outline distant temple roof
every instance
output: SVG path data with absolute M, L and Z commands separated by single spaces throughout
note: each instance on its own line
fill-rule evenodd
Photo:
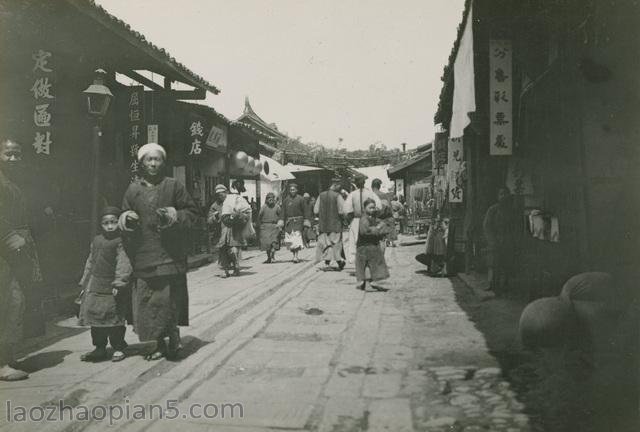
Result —
M 273 139 L 273 140 L 278 141 L 286 140 L 288 136 L 279 131 L 274 123 L 269 124 L 259 117 L 251 107 L 248 96 L 245 99 L 245 105 L 243 113 L 237 120 L 237 122 L 244 123 L 254 127 Z

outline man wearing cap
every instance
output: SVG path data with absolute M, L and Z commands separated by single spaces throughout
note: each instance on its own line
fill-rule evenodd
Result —
M 345 262 L 342 256 L 342 234 L 343 224 L 339 209 L 341 205 L 342 198 L 337 191 L 340 187 L 340 178 L 334 178 L 328 190 L 324 191 L 319 195 L 314 207 L 314 213 L 319 217 L 319 235 L 316 246 L 316 262 L 323 260 L 327 268 L 328 268 L 333 260 L 337 263 L 339 270 L 344 268 Z
M 221 213 L 224 201 L 228 193 L 228 189 L 222 184 L 216 185 L 214 190 L 215 198 L 209 209 L 207 217 L 207 223 L 213 236 L 211 243 L 215 246 L 218 242 L 221 234 Z
M 136 280 L 132 295 L 134 328 L 141 341 L 156 341 L 156 348 L 146 356 L 148 360 L 156 360 L 168 355 L 174 355 L 179 347 L 179 325 L 188 325 L 187 259 L 189 230 L 199 214 L 199 209 L 183 185 L 173 178 L 166 177 L 163 171 L 166 158 L 166 151 L 155 142 L 140 147 L 138 156 L 143 176 L 130 184 L 123 199 L 123 212 L 119 219 L 119 228 L 126 236 L 128 253 L 131 259 Z M 169 337 L 169 346 L 165 342 L 165 337 Z
M 220 215 L 220 219 L 222 223 L 221 236 L 218 244 L 219 252 L 219 265 L 224 271 L 223 277 L 228 277 L 233 270 L 233 276 L 238 276 L 240 272 L 239 262 L 241 258 L 241 248 L 247 245 L 247 239 L 255 234 L 252 224 L 252 212 L 250 204 L 240 194 L 246 192 L 243 179 L 237 179 L 232 182 L 232 188 L 237 193 L 227 193 L 224 201 Z

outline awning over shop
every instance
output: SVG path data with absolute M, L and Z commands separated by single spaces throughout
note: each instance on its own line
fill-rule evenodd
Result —
M 296 178 L 291 174 L 289 169 L 270 157 L 260 154 L 260 160 L 263 164 L 263 170 L 261 174 L 261 180 L 270 182 L 291 180 Z M 266 173 L 267 169 L 266 168 L 268 165 L 268 174 Z
M 427 151 L 420 154 L 408 160 L 404 161 L 389 168 L 387 171 L 390 178 L 393 179 L 401 175 L 401 172 L 405 170 L 410 168 L 416 164 L 426 159 L 430 159 L 432 155 L 431 151 Z

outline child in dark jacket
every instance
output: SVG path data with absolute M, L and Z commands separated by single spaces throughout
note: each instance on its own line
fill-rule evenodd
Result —
M 93 239 L 89 256 L 87 260 L 82 278 L 79 284 L 84 291 L 80 308 L 79 319 L 80 325 L 91 326 L 91 334 L 94 350 L 81 356 L 82 361 L 100 361 L 108 358 L 106 348 L 108 340 L 115 351 L 111 357 L 111 361 L 122 361 L 125 357 L 123 350 L 128 346 L 124 339 L 126 329 L 125 320 L 127 306 L 125 289 L 128 289 L 129 279 L 132 273 L 132 266 L 125 252 L 119 231 L 117 227 L 120 210 L 115 207 L 106 207 L 102 213 L 101 220 L 102 232 Z
M 380 243 L 389 232 L 389 225 L 375 217 L 377 210 L 375 201 L 371 199 L 364 200 L 364 208 L 365 212 L 360 219 L 356 253 L 356 275 L 358 283 L 358 289 L 367 291 L 369 281 L 376 281 L 389 278 L 389 273 L 387 265 L 384 258 L 384 253 Z M 370 275 L 365 274 L 368 267 Z

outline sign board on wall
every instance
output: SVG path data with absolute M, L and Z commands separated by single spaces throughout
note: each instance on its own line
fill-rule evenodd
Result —
M 463 160 L 463 140 L 461 136 L 460 138 L 450 138 L 448 142 L 447 174 L 448 176 L 448 201 L 452 203 L 461 203 L 463 200 L 463 193 L 462 182 L 460 176 L 462 170 Z
M 513 154 L 513 142 L 512 87 L 512 46 L 510 40 L 496 40 L 492 39 L 489 44 L 490 66 L 490 92 L 489 96 L 490 106 L 490 155 L 500 156 Z
M 144 143 L 144 86 L 133 86 L 128 88 L 127 109 L 127 133 L 129 148 L 130 160 L 130 169 L 133 181 L 137 176 L 139 168 L 137 158 L 137 153 L 142 143 Z
M 53 53 L 40 49 L 31 54 L 32 62 L 32 78 L 30 90 L 34 102 L 33 117 L 33 122 L 35 130 L 32 144 L 35 150 L 36 154 L 45 155 L 50 155 L 53 142 L 52 131 L 52 109 L 56 97 L 54 77 L 54 69 L 51 63 L 52 59 Z
M 205 143 L 209 147 L 218 150 L 224 151 L 227 146 L 227 136 L 226 129 L 212 125 L 211 127 Z

